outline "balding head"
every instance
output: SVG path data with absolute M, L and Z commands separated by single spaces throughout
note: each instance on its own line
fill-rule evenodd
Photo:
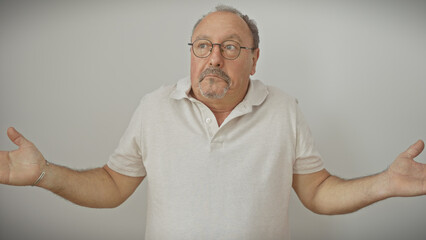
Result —
M 215 10 L 208 13 L 201 18 L 197 21 L 193 28 L 192 34 L 193 34 L 195 30 L 200 23 L 204 18 L 212 13 L 219 12 L 227 12 L 232 13 L 240 17 L 245 22 L 251 33 L 253 41 L 253 46 L 250 47 L 256 48 L 255 49 L 259 47 L 259 40 L 260 42 L 258 30 L 255 20 L 249 18 L 248 15 L 245 15 L 235 8 L 229 6 L 223 5 L 219 5 L 217 6 L 216 6 Z

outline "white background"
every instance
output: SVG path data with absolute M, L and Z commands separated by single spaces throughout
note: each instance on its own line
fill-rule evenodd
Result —
M 217 5 L 214 1 L 157 1 L 153 3 L 137 1 L 15 1 L 0 1 L 0 150 L 10 150 L 16 148 L 6 137 L 6 127 L 14 126 L 38 146 L 49 161 L 77 169 L 85 169 L 104 165 L 117 144 L 140 97 L 164 84 L 170 84 L 189 74 L 189 40 L 192 28 L 197 19 Z M 352 178 L 383 171 L 401 151 L 420 138 L 426 139 L 426 1 L 222 1 L 238 8 L 257 21 L 260 32 L 260 59 L 255 77 L 298 98 L 329 171 L 341 177 Z M 0 186 L 0 239 L 143 239 L 145 228 L 146 183 L 143 183 L 129 200 L 118 208 L 103 210 L 78 207 L 40 188 Z M 293 239 L 387 239 L 423 239 L 426 235 L 426 197 L 388 199 L 352 214 L 341 216 L 318 216 L 306 210 L 293 194 L 290 206 L 290 220 Z M 417 159 L 426 163 L 425 153 Z

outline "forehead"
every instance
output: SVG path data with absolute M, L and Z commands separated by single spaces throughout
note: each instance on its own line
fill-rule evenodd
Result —
M 246 23 L 242 18 L 235 14 L 230 12 L 215 12 L 206 16 L 199 24 L 194 30 L 192 40 L 201 39 L 208 39 L 214 41 L 221 41 L 230 39 L 245 43 L 251 43 L 252 39 L 251 33 L 249 28 Z

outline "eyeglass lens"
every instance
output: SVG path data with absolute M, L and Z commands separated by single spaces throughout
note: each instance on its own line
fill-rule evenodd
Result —
M 240 53 L 240 46 L 238 42 L 230 40 L 224 42 L 220 44 L 214 44 L 210 41 L 208 40 L 200 39 L 195 41 L 192 45 L 193 51 L 196 56 L 202 58 L 209 56 L 211 52 L 214 45 L 219 45 L 221 52 L 222 56 L 228 59 L 234 59 L 238 57 Z

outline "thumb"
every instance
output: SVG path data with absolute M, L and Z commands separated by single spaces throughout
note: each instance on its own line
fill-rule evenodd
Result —
M 404 157 L 413 158 L 417 157 L 423 150 L 424 148 L 424 142 L 422 140 L 418 140 L 417 142 L 412 145 L 404 152 L 402 154 Z
M 11 127 L 7 129 L 7 134 L 10 140 L 18 146 L 20 147 L 21 146 L 28 144 L 29 142 L 23 135 L 18 132 L 15 128 Z

